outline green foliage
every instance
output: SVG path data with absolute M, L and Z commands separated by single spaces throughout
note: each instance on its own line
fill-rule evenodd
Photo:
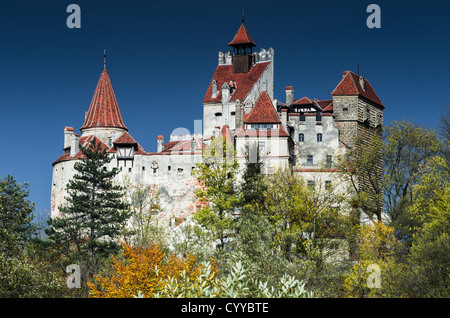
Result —
M 147 245 L 156 240 L 162 242 L 165 235 L 164 231 L 158 224 L 154 216 L 162 211 L 160 204 L 159 188 L 153 184 L 149 185 L 141 184 L 133 186 L 127 175 L 124 179 L 123 187 L 125 190 L 124 199 L 126 202 L 130 202 L 129 209 L 130 207 L 130 229 L 124 230 L 124 234 L 132 243 L 140 245 Z
M 43 260 L 39 261 L 26 256 L 6 257 L 0 253 L 0 298 L 35 298 L 60 297 L 66 295 L 65 283 L 57 272 L 51 270 L 50 265 Z
M 196 220 L 215 235 L 219 241 L 217 248 L 224 249 L 226 237 L 231 234 L 233 223 L 232 215 L 237 206 L 239 201 L 236 186 L 236 176 L 238 169 L 238 164 L 234 156 L 233 144 L 227 142 L 225 137 L 217 137 L 207 148 L 204 157 L 204 162 L 197 164 L 194 174 L 202 187 L 195 191 L 196 197 L 209 204 L 195 215 Z
M 394 121 L 392 124 L 386 127 L 384 135 L 384 152 L 383 156 L 384 162 L 383 166 L 385 210 L 391 217 L 394 222 L 403 217 L 403 213 L 409 205 L 413 203 L 415 197 L 412 191 L 414 186 L 420 181 L 420 177 L 424 167 L 430 159 L 438 155 L 439 151 L 442 147 L 442 143 L 439 139 L 435 130 L 423 128 L 406 121 L 400 122 Z
M 109 171 L 104 168 L 112 159 L 105 150 L 101 148 L 101 143 L 93 140 L 87 148 L 80 148 L 85 158 L 73 166 L 77 172 L 67 185 L 68 198 L 66 197 L 68 204 L 60 208 L 62 217 L 49 220 L 50 227 L 47 232 L 49 242 L 60 249 L 66 256 L 69 262 L 77 262 L 80 266 L 84 264 L 87 272 L 91 275 L 101 263 L 101 259 L 107 259 L 110 254 L 115 254 L 121 249 L 117 240 L 122 231 L 129 216 L 128 206 L 122 201 L 123 193 L 122 187 L 113 184 L 113 178 L 120 172 L 116 167 Z
M 215 276 L 213 271 L 209 262 L 202 263 L 202 269 L 196 280 L 200 283 L 196 284 L 192 284 L 189 279 L 182 275 L 180 279 L 169 277 L 165 279 L 166 283 L 165 287 L 162 291 L 155 294 L 154 297 L 160 298 L 167 297 L 171 298 L 178 297 L 183 297 L 194 298 L 196 297 L 209 298 L 221 297 L 230 298 L 311 298 L 315 295 L 306 289 L 304 284 L 293 277 L 288 275 L 283 276 L 276 286 L 269 287 L 266 281 L 255 280 L 248 276 L 245 267 L 241 262 L 237 262 L 233 265 L 232 270 L 229 274 L 222 278 Z
M 32 223 L 33 217 L 34 204 L 26 199 L 29 195 L 28 184 L 20 185 L 12 176 L 8 176 L 0 180 L 0 253 L 9 256 L 19 255 L 21 247 L 35 235 L 37 229 L 35 224 Z

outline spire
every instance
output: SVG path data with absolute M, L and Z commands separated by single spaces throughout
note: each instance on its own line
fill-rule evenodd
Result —
M 101 74 L 97 85 L 88 111 L 86 114 L 84 125 L 79 129 L 81 130 L 89 128 L 108 127 L 121 128 L 127 130 L 126 126 L 124 125 L 117 101 L 113 89 L 108 72 L 105 66 Z M 104 61 L 104 65 L 106 65 L 106 58 Z
M 257 46 L 255 42 L 252 39 L 244 23 L 245 21 L 245 13 L 243 8 L 242 23 L 238 31 L 233 39 L 228 45 L 233 47 L 236 48 L 248 48 L 255 47 Z
M 104 50 L 104 60 L 103 65 L 104 63 L 104 69 L 106 69 L 106 50 Z

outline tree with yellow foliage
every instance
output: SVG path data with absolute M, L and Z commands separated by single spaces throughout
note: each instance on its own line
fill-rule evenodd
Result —
M 182 277 L 192 284 L 196 284 L 196 277 L 199 276 L 202 266 L 196 263 L 196 259 L 194 255 L 188 255 L 184 257 L 179 257 L 172 253 L 165 253 L 161 245 L 157 244 L 151 244 L 145 247 L 138 246 L 132 247 L 129 244 L 123 243 L 123 260 L 117 257 L 113 257 L 113 266 L 111 275 L 98 275 L 94 276 L 94 280 L 88 283 L 90 290 L 90 296 L 96 298 L 128 298 L 135 297 L 139 295 L 145 295 L 145 297 L 152 297 L 156 294 L 164 290 L 168 280 L 167 278 L 180 280 Z M 215 277 L 217 273 L 217 268 L 213 265 L 211 279 Z

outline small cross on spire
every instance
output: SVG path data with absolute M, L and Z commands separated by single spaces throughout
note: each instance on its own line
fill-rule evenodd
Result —
M 242 24 L 244 24 L 245 20 L 245 7 L 243 7 L 242 10 Z

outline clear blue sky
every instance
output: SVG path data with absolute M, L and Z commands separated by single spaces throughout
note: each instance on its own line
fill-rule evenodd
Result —
M 50 210 L 52 163 L 62 154 L 64 126 L 72 126 L 79 132 L 103 66 L 103 49 L 107 50 L 108 69 L 124 121 L 132 136 L 148 151 L 156 151 L 156 136 L 163 133 L 167 139 L 175 128 L 184 127 L 192 132 L 195 120 L 202 119 L 202 100 L 217 63 L 217 52 L 230 50 L 228 46 L 240 25 L 242 6 L 246 8 L 246 26 L 259 48 L 275 48 L 275 98 L 285 101 L 284 87 L 294 85 L 296 97 L 327 99 L 339 81 L 344 70 L 360 71 L 370 82 L 386 107 L 385 122 L 407 119 L 428 127 L 436 127 L 439 115 L 450 105 L 450 15 L 450 3 L 441 1 L 379 1 L 375 0 L 305 1 L 264 0 L 218 1 L 120 1 L 74 0 L 35 1 L 1 0 L 0 5 L 0 113 L 2 142 L 0 161 L 0 178 L 10 174 L 20 182 L 30 182 L 30 198 L 39 210 Z M 81 7 L 81 29 L 68 29 L 66 7 L 73 2 Z M 366 7 L 373 2 L 381 7 L 381 29 L 368 29 Z

